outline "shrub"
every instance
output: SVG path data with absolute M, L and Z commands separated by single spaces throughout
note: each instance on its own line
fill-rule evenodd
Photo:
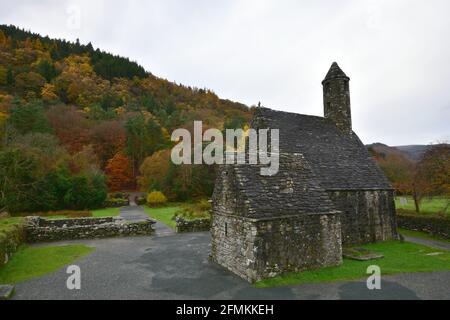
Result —
M 129 204 L 129 203 L 128 199 L 118 198 L 107 198 L 104 203 L 104 207 L 108 208 L 109 207 L 119 207 L 128 206 Z
M 211 203 L 207 200 L 205 199 L 203 199 L 199 201 L 197 205 L 198 209 L 202 211 L 209 211 L 211 208 Z
M 115 192 L 108 194 L 108 198 L 123 199 L 128 199 L 128 194 L 127 194 L 123 192 Z
M 147 197 L 147 203 L 151 206 L 158 206 L 163 204 L 167 202 L 167 199 L 163 193 L 159 191 L 153 191 L 149 193 Z
M 448 239 L 450 239 L 450 218 L 445 216 L 439 215 L 432 215 L 410 214 L 405 214 L 405 212 L 397 212 L 397 225 L 402 228 L 415 231 L 420 231 Z
M 136 196 L 135 201 L 137 205 L 142 205 L 146 204 L 146 200 L 145 197 L 137 197 Z
M 210 215 L 208 210 L 201 209 L 202 206 L 198 203 L 196 204 L 185 204 L 182 209 L 178 210 L 174 215 L 172 219 L 175 220 L 178 215 L 186 220 L 206 219 L 210 219 Z

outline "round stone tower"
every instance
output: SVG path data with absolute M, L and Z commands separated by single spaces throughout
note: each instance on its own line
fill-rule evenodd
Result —
M 340 68 L 336 62 L 333 62 L 325 78 L 322 82 L 323 88 L 324 112 L 324 117 L 333 121 L 339 129 L 346 133 L 351 133 L 352 131 L 350 102 L 349 83 L 350 79 Z

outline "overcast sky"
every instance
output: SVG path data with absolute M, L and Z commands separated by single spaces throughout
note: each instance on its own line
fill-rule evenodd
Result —
M 94 47 L 132 58 L 155 75 L 187 85 L 210 88 L 221 97 L 251 105 L 261 101 L 264 106 L 279 110 L 323 116 L 323 110 L 321 82 L 332 62 L 336 61 L 351 79 L 350 83 L 353 127 L 364 143 L 381 142 L 391 145 L 426 144 L 439 140 L 450 140 L 450 6 L 450 1 L 376 0 L 285 1 L 281 0 L 217 1 L 199 0 L 113 1 L 109 0 L 69 1 L 53 0 L 29 1 L 1 1 L 0 24 L 12 24 L 44 35 L 72 40 L 79 38 L 82 43 L 92 42 Z

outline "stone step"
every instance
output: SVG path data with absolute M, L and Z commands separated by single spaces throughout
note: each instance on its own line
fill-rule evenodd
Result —
M 6 300 L 10 299 L 13 296 L 15 287 L 12 285 L 0 285 L 0 300 Z

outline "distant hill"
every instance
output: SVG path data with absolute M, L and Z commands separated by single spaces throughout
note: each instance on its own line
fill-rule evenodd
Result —
M 386 155 L 395 155 L 403 157 L 409 160 L 414 162 L 419 161 L 422 156 L 432 145 L 416 145 L 394 146 L 390 146 L 380 143 L 374 143 L 366 146 L 370 151 L 374 150 L 377 154 Z
M 406 156 L 410 159 L 414 161 L 418 161 L 429 147 L 431 146 L 427 145 L 407 145 L 405 146 L 396 146 L 395 148 L 399 150 Z
M 71 105 L 86 113 L 86 117 L 98 119 L 97 124 L 104 120 L 124 118 L 136 112 L 146 112 L 170 132 L 175 128 L 192 124 L 192 119 L 201 120 L 211 127 L 223 127 L 225 122 L 239 119 L 248 121 L 251 116 L 250 108 L 243 104 L 219 98 L 213 91 L 206 88 L 198 88 L 175 83 L 154 75 L 137 63 L 126 58 L 111 54 L 94 47 L 91 43 L 82 44 L 78 41 L 72 42 L 62 39 L 54 39 L 21 29 L 15 26 L 0 25 L 0 112 L 8 114 L 11 108 L 11 102 L 14 97 L 19 98 L 23 101 L 42 100 L 46 106 L 61 104 Z
M 154 75 L 136 62 L 104 51 L 88 43 L 72 42 L 40 35 L 14 26 L 0 25 L 0 189 L 0 208 L 7 207 L 11 211 L 33 211 L 56 210 L 60 208 L 83 209 L 98 206 L 106 194 L 106 188 L 99 186 L 108 184 L 108 191 L 130 190 L 139 186 L 143 191 L 162 190 L 169 200 L 183 200 L 210 197 L 215 178 L 214 168 L 209 166 L 175 166 L 170 162 L 171 134 L 175 129 L 182 128 L 193 131 L 193 122 L 201 119 L 204 128 L 241 128 L 250 121 L 253 109 L 243 104 L 218 97 L 212 90 L 179 84 Z M 66 186 L 70 184 L 55 182 L 51 179 L 61 179 L 77 185 L 77 191 L 66 188 L 53 192 L 56 188 L 43 186 L 52 181 L 51 185 Z M 95 189 L 102 192 L 97 194 L 94 199 L 87 196 Z M 20 172 L 13 184 L 10 172 Z M 23 166 L 20 170 L 13 166 L 18 163 Z M 79 195 L 84 199 L 74 199 L 73 194 Z M 11 159 L 24 156 L 25 161 Z M 5 191 L 5 180 L 9 188 Z

